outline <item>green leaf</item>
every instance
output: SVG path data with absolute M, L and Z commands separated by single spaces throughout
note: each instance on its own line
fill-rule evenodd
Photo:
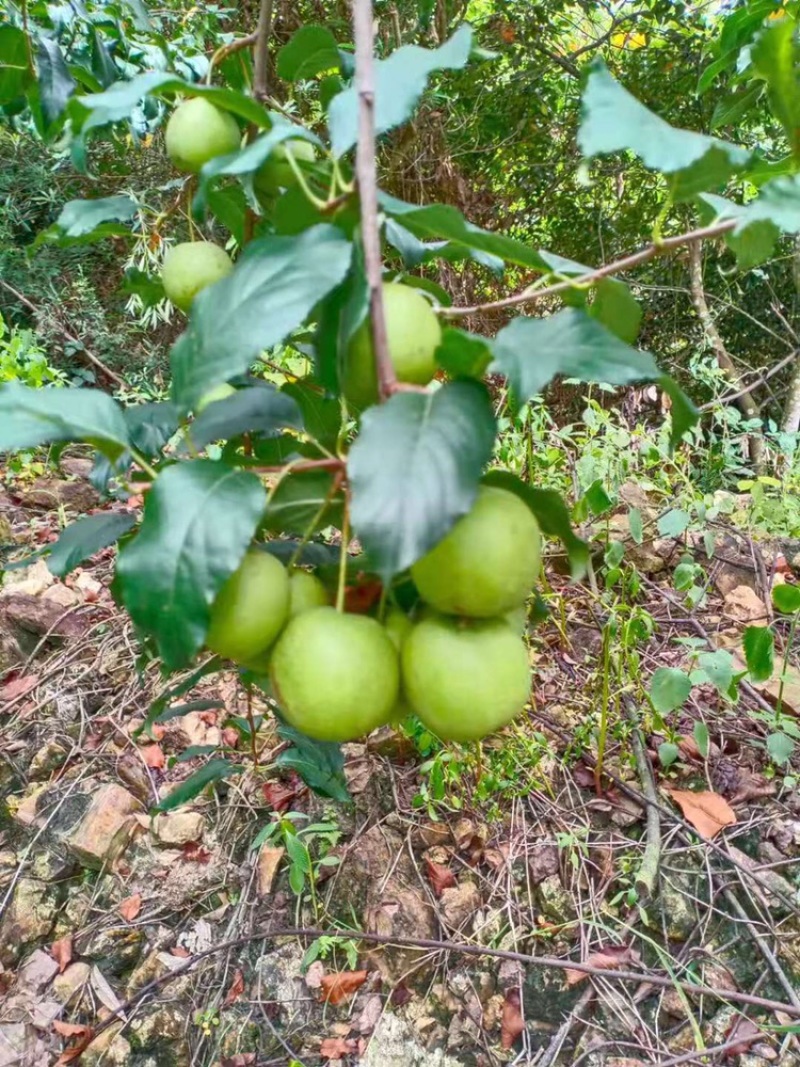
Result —
M 334 69 L 338 70 L 340 65 L 338 46 L 334 37 L 326 27 L 314 24 L 303 25 L 278 52 L 276 63 L 277 74 L 281 79 L 291 82 L 299 81 L 312 78 L 321 73 Z
M 508 377 L 518 402 L 522 403 L 541 393 L 554 377 L 560 376 L 615 385 L 623 385 L 642 380 L 651 380 L 660 376 L 652 356 L 627 345 L 583 310 L 568 308 L 546 318 L 517 317 L 498 333 L 491 344 L 495 359 L 494 367 Z
M 782 732 L 776 732 L 771 734 L 767 737 L 766 746 L 768 752 L 773 762 L 780 766 L 789 762 L 795 750 L 795 742 L 786 734 Z
M 770 627 L 764 626 L 748 626 L 745 630 L 743 642 L 746 662 L 751 678 L 754 682 L 765 682 L 771 678 L 774 668 L 774 635 Z
M 586 502 L 592 515 L 597 516 L 601 515 L 611 509 L 613 502 L 606 490 L 601 479 L 597 479 L 588 487 L 582 497 Z
M 245 191 L 239 183 L 209 189 L 207 196 L 207 206 L 209 210 L 224 227 L 229 231 L 239 246 L 245 245 L 246 220 L 248 208 L 248 203 Z
M 526 503 L 536 518 L 543 534 L 559 539 L 566 550 L 570 563 L 573 578 L 577 580 L 585 573 L 590 554 L 588 545 L 575 534 L 573 530 L 568 509 L 560 495 L 554 490 L 536 488 L 525 483 L 509 471 L 491 470 L 482 479 L 483 483 L 501 488 L 513 493 Z
M 430 50 L 414 45 L 406 45 L 396 50 L 388 59 L 374 63 L 375 93 L 375 134 L 379 135 L 405 122 L 412 114 L 427 84 L 429 76 L 436 71 L 462 69 L 469 59 L 473 33 L 468 25 L 462 24 L 452 37 L 437 49 Z M 328 122 L 333 150 L 336 156 L 341 156 L 356 144 L 358 121 L 358 98 L 356 86 L 352 86 L 333 98 L 328 109 Z
M 699 418 L 699 411 L 693 402 L 669 375 L 662 375 L 658 380 L 658 384 L 671 401 L 671 421 L 670 448 L 674 450 L 682 441 L 685 435 L 697 422 Z
M 650 685 L 650 698 L 655 710 L 661 714 L 667 714 L 681 707 L 687 699 L 692 689 L 692 684 L 687 674 L 683 671 L 676 668 L 658 668 L 653 674 Z
M 797 72 L 798 52 L 795 39 L 797 27 L 795 19 L 787 15 L 785 17 L 772 20 L 757 36 L 750 51 L 751 68 L 755 76 L 766 81 L 770 105 L 773 113 L 783 125 L 794 158 L 800 158 L 800 79 Z
M 675 589 L 679 591 L 686 591 L 690 589 L 694 583 L 696 568 L 694 563 L 680 563 L 675 569 L 673 576 L 673 584 Z
M 221 669 L 223 665 L 222 660 L 218 657 L 213 657 L 191 672 L 160 695 L 150 706 L 144 722 L 133 731 L 133 737 L 137 738 L 143 733 L 150 735 L 151 727 L 154 722 L 163 722 L 183 714 L 191 709 L 185 705 L 169 708 L 173 700 L 184 695 L 192 690 L 202 678 Z M 218 701 L 214 706 L 220 706 Z
M 800 586 L 783 584 L 773 586 L 772 593 L 772 601 L 775 608 L 782 613 L 789 614 L 793 614 L 800 611 Z
M 144 308 L 149 309 L 165 299 L 165 291 L 160 277 L 149 274 L 135 267 L 128 267 L 125 272 L 121 286 L 122 292 L 137 296 L 142 302 Z
M 63 577 L 81 563 L 102 549 L 115 543 L 136 524 L 136 515 L 120 512 L 107 512 L 84 517 L 74 522 L 65 529 L 52 547 L 47 562 L 48 569 L 58 577 Z
M 678 746 L 671 742 L 664 742 L 659 745 L 658 752 L 659 760 L 662 766 L 667 770 L 679 758 L 680 752 Z
M 281 392 L 291 398 L 298 406 L 302 413 L 303 425 L 307 433 L 329 451 L 335 452 L 341 428 L 341 405 L 336 398 L 326 395 L 321 387 L 310 379 L 300 379 L 281 386 Z
M 596 295 L 589 309 L 589 314 L 627 344 L 633 344 L 638 336 L 643 313 L 641 307 L 626 284 L 615 278 L 604 278 L 596 285 Z
M 679 537 L 684 533 L 690 524 L 691 520 L 691 516 L 685 511 L 681 509 L 671 509 L 658 519 L 657 526 L 660 536 L 665 537 Z
M 723 696 L 729 692 L 734 676 L 734 663 L 733 658 L 729 652 L 722 649 L 701 654 L 698 658 L 698 669 L 703 672 L 710 683 L 714 685 Z
M 224 759 L 216 759 L 209 762 L 178 785 L 156 806 L 156 810 L 163 812 L 170 811 L 187 803 L 199 795 L 210 785 L 241 771 L 241 767 L 230 763 Z
M 38 39 L 37 51 L 38 93 L 46 129 L 52 126 L 63 114 L 69 99 L 76 87 L 76 83 L 69 71 L 59 45 L 53 38 L 43 36 Z
M 96 29 L 91 30 L 91 64 L 92 72 L 99 83 L 105 88 L 117 81 L 120 76 L 109 49 Z
M 473 505 L 482 469 L 491 457 L 496 427 L 490 397 L 483 383 L 466 380 L 449 383 L 432 393 L 396 393 L 387 403 L 366 410 L 362 417 L 362 429 L 349 454 L 348 473 L 351 490 L 351 516 L 354 529 L 378 574 L 386 581 L 415 562 L 443 538 L 455 523 Z
M 135 405 L 125 409 L 124 414 L 132 446 L 147 457 L 158 456 L 163 448 L 178 429 L 179 423 L 178 414 L 173 404 L 167 401 Z
M 118 221 L 127 221 L 133 218 L 137 211 L 137 205 L 129 196 L 120 195 L 90 200 L 74 200 L 67 203 L 62 209 L 55 223 L 37 235 L 34 246 L 47 242 L 67 247 L 72 245 L 90 243 L 111 235 L 131 235 L 130 227 L 118 225 Z
M 297 835 L 293 833 L 288 833 L 284 835 L 284 841 L 289 859 L 294 866 L 305 874 L 310 873 L 311 869 L 310 857 L 307 848 Z
M 232 395 L 209 404 L 197 417 L 191 425 L 190 436 L 195 449 L 200 450 L 212 442 L 239 436 L 247 430 L 257 435 L 272 436 L 287 427 L 303 428 L 300 410 L 294 400 L 280 392 L 270 385 L 263 384 L 238 390 Z
M 7 24 L 0 27 L 0 106 L 11 103 L 24 94 L 32 78 L 29 66 L 28 46 L 26 34 L 20 28 Z
M 694 723 L 693 732 L 693 737 L 697 745 L 699 753 L 704 760 L 708 757 L 710 742 L 709 730 L 707 726 L 703 721 L 698 721 Z
M 311 532 L 331 525 L 338 526 L 342 520 L 342 498 L 334 499 L 334 475 L 326 470 L 295 471 L 285 475 L 270 498 L 263 519 L 263 528 L 269 531 L 305 535 L 318 515 L 319 517 Z M 326 500 L 330 502 L 324 513 L 319 515 Z
M 752 109 L 758 100 L 762 92 L 762 87 L 758 85 L 747 89 L 740 87 L 732 93 L 725 96 L 716 105 L 710 121 L 710 129 L 715 130 L 728 125 L 732 126 L 738 123 L 746 113 Z
M 703 190 L 720 185 L 734 172 L 745 167 L 750 157 L 750 152 L 743 148 L 696 132 L 674 128 L 642 104 L 613 78 L 601 60 L 597 60 L 590 66 L 582 101 L 582 118 L 578 136 L 579 145 L 585 156 L 589 157 L 627 150 L 632 151 L 647 167 L 672 177 L 672 194 L 677 199 L 686 199 Z
M 467 221 L 459 210 L 451 205 L 435 204 L 421 206 L 408 203 L 379 191 L 379 205 L 388 216 L 400 219 L 404 228 L 419 238 L 441 238 L 468 250 L 477 250 L 497 257 L 501 260 L 541 271 L 550 269 L 543 255 L 521 242 L 502 234 L 482 229 Z
M 325 388 L 338 395 L 339 387 L 340 368 L 343 364 L 350 341 L 358 328 L 367 316 L 369 308 L 369 291 L 364 270 L 363 256 L 360 244 L 353 245 L 353 258 L 351 267 L 343 284 L 339 285 L 318 307 L 316 315 L 318 322 L 314 339 L 315 369 L 316 375 Z
M 265 490 L 255 474 L 235 470 L 207 459 L 178 464 L 162 471 L 147 495 L 141 532 L 118 554 L 117 573 L 122 599 L 135 625 L 154 639 L 167 670 L 185 666 L 202 646 L 208 626 L 211 603 L 228 577 L 237 569 L 254 535 L 265 505 Z
M 641 512 L 638 508 L 631 508 L 628 513 L 629 523 L 629 527 L 632 539 L 638 545 L 642 544 L 644 538 L 642 517 Z
M 181 411 L 192 410 L 207 390 L 245 372 L 261 351 L 280 342 L 305 319 L 314 306 L 344 278 L 351 261 L 352 245 L 336 227 L 324 224 L 316 226 L 296 237 L 267 237 L 255 240 L 248 245 L 230 275 L 199 293 L 193 304 L 188 328 L 172 348 L 173 398 Z
M 453 327 L 443 329 L 441 342 L 435 354 L 438 365 L 453 377 L 483 378 L 492 360 L 492 349 L 488 339 Z
M 45 387 L 37 389 L 11 382 L 0 386 L 0 452 L 29 448 L 60 441 L 79 441 L 91 443 L 113 462 L 129 447 L 129 436 L 121 408 L 110 396 L 98 390 Z
M 352 804 L 352 799 L 348 790 L 344 770 L 344 759 L 339 744 L 320 742 L 307 737 L 283 722 L 278 723 L 278 734 L 282 740 L 290 742 L 290 747 L 280 752 L 275 761 L 278 767 L 296 771 L 309 787 L 317 793 L 344 804 Z

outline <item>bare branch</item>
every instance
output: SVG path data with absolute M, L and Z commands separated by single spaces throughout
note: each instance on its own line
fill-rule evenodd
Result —
M 375 144 L 375 100 L 373 46 L 373 17 L 371 0 L 355 0 L 353 10 L 356 80 L 358 95 L 358 137 L 356 161 L 356 177 L 360 201 L 361 229 L 367 279 L 370 297 L 370 313 L 375 363 L 381 399 L 387 399 L 396 389 L 396 377 L 389 353 L 383 301 L 381 248 L 378 222 L 377 175 Z
M 256 32 L 256 44 L 254 57 L 253 97 L 263 103 L 268 97 L 268 48 L 272 30 L 273 8 L 273 0 L 261 0 L 258 22 Z

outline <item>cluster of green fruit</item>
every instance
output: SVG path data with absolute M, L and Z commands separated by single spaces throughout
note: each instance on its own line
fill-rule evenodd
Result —
M 500 488 L 482 487 L 472 509 L 431 552 L 414 564 L 411 573 L 422 599 L 411 617 L 398 608 L 390 609 L 383 624 L 370 616 L 339 612 L 329 605 L 324 585 L 314 575 L 297 569 L 289 573 L 273 556 L 254 548 L 227 582 L 212 606 L 207 645 L 212 651 L 268 675 L 285 718 L 306 735 L 324 741 L 350 741 L 413 711 L 439 738 L 464 742 L 477 740 L 505 725 L 524 708 L 529 695 L 529 667 L 526 647 L 520 632 L 524 624 L 524 602 L 537 577 L 540 564 L 540 534 L 536 520 L 522 500 Z

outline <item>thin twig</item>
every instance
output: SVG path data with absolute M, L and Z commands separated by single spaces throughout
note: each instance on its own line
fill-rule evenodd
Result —
M 721 405 L 727 405 L 754 391 L 763 385 L 788 365 L 796 361 L 800 354 L 799 350 L 793 350 L 789 355 L 785 357 L 767 371 L 751 384 L 740 390 L 730 395 L 723 395 L 699 407 L 701 413 L 713 410 Z
M 438 313 L 445 318 L 459 318 L 485 311 L 506 308 L 528 303 L 534 303 L 576 288 L 586 288 L 607 277 L 622 273 L 677 248 L 697 242 L 716 238 L 730 231 L 736 225 L 736 220 L 726 220 L 706 227 L 679 234 L 649 245 L 637 252 L 580 276 L 542 289 L 527 289 L 518 294 L 495 301 L 467 307 L 439 308 Z
M 641 731 L 635 719 L 635 712 L 629 708 L 632 725 L 632 745 L 643 793 L 651 803 L 647 806 L 646 819 L 646 844 L 640 865 L 635 877 L 635 887 L 643 903 L 653 896 L 659 875 L 661 851 L 661 826 L 655 786 L 652 770 Z
M 360 202 L 361 234 L 364 252 L 365 268 L 370 297 L 370 314 L 375 364 L 381 399 L 387 399 L 396 389 L 396 376 L 389 352 L 383 301 L 381 246 L 378 220 L 377 173 L 375 142 L 375 96 L 373 50 L 373 16 L 371 0 L 355 0 L 353 7 L 356 82 L 358 94 L 358 138 L 356 160 L 356 176 Z
M 271 36 L 273 12 L 273 0 L 261 0 L 258 22 L 256 32 L 256 44 L 254 56 L 253 95 L 255 99 L 263 103 L 269 98 L 268 79 L 269 40 Z
M 78 352 L 83 356 L 109 379 L 121 388 L 126 388 L 126 382 L 109 368 L 61 323 L 57 319 L 55 324 L 65 339 L 76 346 Z M 37 314 L 39 309 L 24 295 L 3 279 L 0 279 L 0 285 L 10 293 L 33 314 Z
M 252 46 L 258 42 L 258 33 L 254 32 L 244 37 L 239 38 L 219 47 L 213 54 L 210 60 L 208 69 L 205 81 L 209 86 L 212 82 L 213 74 L 215 67 L 232 55 L 244 49 Z

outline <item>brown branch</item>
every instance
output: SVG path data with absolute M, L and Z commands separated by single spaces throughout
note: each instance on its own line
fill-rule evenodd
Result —
M 358 138 L 356 160 L 356 177 L 360 203 L 361 231 L 370 301 L 370 316 L 375 364 L 381 399 L 387 399 L 396 388 L 396 376 L 389 352 L 383 301 L 381 247 L 378 221 L 377 172 L 375 144 L 375 96 L 373 50 L 373 23 L 372 0 L 355 0 L 353 7 L 356 83 L 358 95 Z
M 273 0 L 261 0 L 258 22 L 256 32 L 256 44 L 254 56 L 253 97 L 262 103 L 266 101 L 269 95 L 268 88 L 268 61 L 269 57 L 268 48 L 272 30 L 273 8 Z
M 121 388 L 125 388 L 127 383 L 96 356 L 59 321 L 55 319 L 55 324 L 64 338 L 76 347 L 77 351 L 81 354 L 96 368 L 111 381 Z M 25 296 L 4 280 L 0 278 L 0 285 L 16 298 L 19 302 L 35 315 L 38 314 L 38 308 Z
M 650 260 L 680 247 L 719 237 L 734 228 L 737 220 L 726 220 L 706 227 L 679 234 L 649 245 L 637 252 L 568 281 L 564 281 L 542 289 L 527 289 L 518 294 L 495 301 L 468 307 L 438 308 L 438 313 L 445 318 L 455 318 L 464 317 L 485 311 L 501 309 L 539 301 L 579 287 L 588 287 L 603 279 L 632 269 Z
M 232 55 L 244 49 L 252 46 L 258 42 L 258 33 L 254 32 L 244 37 L 240 38 L 221 46 L 213 53 L 209 62 L 209 69 L 206 76 L 206 84 L 211 85 L 214 68 Z

